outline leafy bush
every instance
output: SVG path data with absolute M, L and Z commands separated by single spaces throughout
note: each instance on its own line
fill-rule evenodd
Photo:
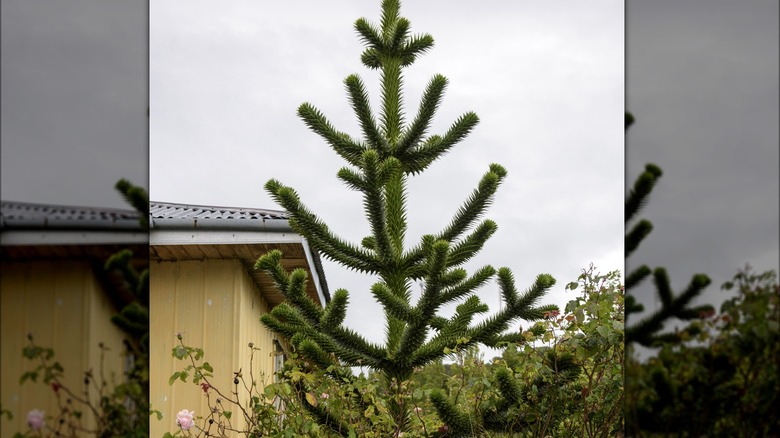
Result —
M 780 355 L 778 303 L 780 294 L 776 273 L 772 270 L 756 275 L 748 266 L 736 274 L 732 281 L 724 283 L 722 288 L 726 290 L 736 289 L 737 295 L 721 304 L 720 313 L 704 312 L 677 335 L 687 342 L 665 344 L 656 356 L 643 363 L 629 358 L 626 373 L 630 383 L 627 402 L 628 430 L 635 436 L 660 436 L 671 433 L 686 437 L 739 437 L 776 436 L 780 427 L 780 420 L 776 408 L 780 386 L 778 374 L 778 362 Z
M 615 271 L 605 275 L 594 274 L 592 266 L 581 274 L 577 282 L 569 283 L 567 290 L 581 289 L 581 295 L 568 303 L 564 314 L 554 311 L 547 312 L 544 322 L 539 322 L 522 332 L 523 341 L 506 345 L 502 356 L 487 364 L 482 363 L 473 351 L 459 352 L 457 367 L 448 369 L 448 380 L 421 374 L 418 378 L 438 386 L 430 389 L 431 400 L 445 424 L 446 436 L 492 436 L 497 433 L 510 433 L 514 436 L 612 436 L 623 428 L 622 414 L 623 394 L 624 295 L 619 273 Z
M 598 276 L 591 267 L 566 289 L 580 291 L 580 295 L 568 303 L 565 314 L 550 310 L 543 320 L 517 334 L 520 342 L 503 344 L 502 356 L 484 361 L 477 347 L 462 339 L 446 352 L 454 363 L 437 360 L 415 371 L 400 392 L 389 392 L 380 372 L 344 375 L 340 380 L 332 378 L 337 367 L 323 370 L 294 354 L 277 375 L 276 381 L 262 388 L 256 381 L 252 370 L 236 373 L 235 387 L 226 389 L 215 387 L 211 379 L 213 370 L 205 359 L 203 350 L 187 346 L 182 342 L 172 350 L 173 356 L 186 362 L 186 366 L 172 375 L 169 383 L 189 380 L 202 388 L 209 402 L 209 412 L 193 418 L 186 408 L 175 433 L 166 436 L 206 436 L 228 432 L 253 436 L 351 436 L 384 437 L 390 436 L 419 437 L 492 436 L 504 434 L 524 437 L 565 436 L 614 436 L 623 429 L 623 289 L 618 271 Z M 408 411 L 409 430 L 397 435 L 393 417 L 388 405 L 392 402 Z M 232 427 L 238 414 L 243 416 L 245 429 Z M 343 429 L 323 427 L 324 423 L 350 425 Z M 334 414 L 338 417 L 323 419 L 316 416 Z M 250 344 L 253 356 L 259 351 Z

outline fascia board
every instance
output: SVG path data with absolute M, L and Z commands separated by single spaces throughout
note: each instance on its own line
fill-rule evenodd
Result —
M 0 233 L 0 245 L 7 246 L 65 245 L 90 245 L 113 244 L 148 244 L 149 236 L 147 232 L 88 231 L 78 230 L 7 230 Z
M 152 229 L 149 234 L 149 244 L 153 246 L 162 245 L 190 245 L 209 244 L 213 245 L 226 244 L 258 244 L 281 243 L 296 243 L 300 244 L 304 241 L 301 236 L 293 232 L 242 231 L 222 230 L 208 230 L 204 231 L 196 230 L 186 230 L 168 229 L 166 230 Z

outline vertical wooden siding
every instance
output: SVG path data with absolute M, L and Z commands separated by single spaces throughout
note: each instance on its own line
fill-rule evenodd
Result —
M 208 413 L 207 400 L 204 391 L 192 384 L 191 372 L 186 383 L 178 381 L 171 386 L 167 381 L 174 372 L 183 370 L 189 363 L 172 358 L 172 349 L 178 345 L 177 334 L 182 333 L 185 345 L 203 348 L 205 352 L 204 360 L 214 367 L 214 377 L 209 380 L 226 395 L 234 391 L 233 372 L 241 369 L 245 379 L 249 379 L 249 341 L 262 350 L 254 357 L 254 369 L 258 386 L 263 384 L 258 374 L 265 374 L 270 383 L 273 371 L 273 337 L 259 322 L 259 316 L 268 311 L 267 304 L 240 262 L 236 260 L 205 260 L 201 261 L 171 261 L 155 263 L 150 268 L 151 346 L 151 408 L 163 412 L 163 420 L 151 419 L 151 437 L 160 437 L 166 432 L 175 433 L 177 412 L 184 409 L 195 411 L 195 415 L 206 417 Z M 239 427 L 244 424 L 239 413 L 234 410 L 233 425 Z M 219 397 L 211 390 L 212 402 Z
M 22 357 L 22 350 L 27 344 L 27 333 L 32 334 L 38 346 L 54 348 L 55 358 L 64 368 L 64 383 L 76 393 L 82 392 L 84 372 L 90 369 L 98 376 L 100 368 L 100 350 L 98 345 L 101 341 L 112 350 L 106 354 L 104 365 L 106 379 L 118 382 L 123 380 L 122 332 L 109 321 L 114 310 L 95 278 L 89 263 L 85 261 L 57 260 L 58 261 L 4 262 L 2 268 L 0 315 L 1 356 L 2 406 L 14 414 L 14 420 L 0 420 L 0 436 L 9 436 L 27 430 L 26 415 L 32 409 L 41 409 L 48 415 L 54 415 L 58 412 L 53 390 L 39 380 L 18 385 L 23 372 L 33 370 L 38 364 Z M 92 426 L 95 420 L 86 412 L 85 426 Z

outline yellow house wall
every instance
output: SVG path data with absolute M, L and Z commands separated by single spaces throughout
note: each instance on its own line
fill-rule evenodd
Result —
M 254 371 L 258 385 L 263 386 L 258 374 L 265 374 L 269 383 L 273 372 L 273 336 L 259 323 L 259 316 L 268 311 L 268 305 L 238 260 L 205 260 L 201 261 L 168 261 L 155 263 L 150 267 L 151 347 L 151 366 L 150 400 L 153 408 L 164 414 L 162 420 L 152 419 L 150 429 L 152 438 L 161 436 L 166 432 L 174 433 L 177 429 L 175 422 L 177 412 L 184 409 L 195 411 L 195 415 L 206 417 L 209 411 L 206 395 L 201 388 L 192 384 L 192 372 L 186 383 L 179 381 L 170 386 L 167 382 L 173 373 L 184 369 L 189 363 L 172 357 L 172 349 L 178 345 L 177 334 L 182 334 L 185 345 L 205 349 L 204 359 L 214 368 L 214 377 L 208 380 L 228 398 L 233 390 L 234 371 L 241 369 L 245 379 L 249 378 L 249 341 L 261 350 L 254 357 Z M 244 425 L 238 409 L 228 408 L 233 411 L 232 424 L 238 428 Z M 212 389 L 210 393 L 213 404 L 217 396 Z
M 121 382 L 124 361 L 121 356 L 123 333 L 109 321 L 114 311 L 96 279 L 88 262 L 68 260 L 25 262 L 3 262 L 0 284 L 0 328 L 2 365 L 0 369 L 2 408 L 13 412 L 14 418 L 10 421 L 4 418 L 0 422 L 0 436 L 9 436 L 27 430 L 26 415 L 31 409 L 41 409 L 48 415 L 55 415 L 59 412 L 53 390 L 40 381 L 18 384 L 23 372 L 32 370 L 39 364 L 22 357 L 22 350 L 28 344 L 27 333 L 32 334 L 37 345 L 54 349 L 54 359 L 64 367 L 63 383 L 77 393 L 82 392 L 84 372 L 90 369 L 98 376 L 100 368 L 100 351 L 98 344 L 102 342 L 111 349 L 104 357 L 104 373 L 109 382 Z M 94 420 L 84 407 L 76 405 L 86 413 L 85 426 L 94 426 Z

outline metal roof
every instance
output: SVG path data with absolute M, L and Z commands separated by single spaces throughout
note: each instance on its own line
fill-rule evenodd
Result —
M 133 210 L 41 204 L 9 201 L 0 201 L 0 229 L 7 230 L 40 230 L 44 229 L 57 230 L 83 230 L 106 231 L 111 230 L 142 231 L 138 212 Z
M 245 230 L 292 231 L 288 224 L 289 215 L 286 211 L 250 208 L 226 207 L 184 204 L 151 201 L 150 206 L 150 229 L 157 229 L 163 228 L 172 229 L 193 229 L 202 228 L 232 230 Z

